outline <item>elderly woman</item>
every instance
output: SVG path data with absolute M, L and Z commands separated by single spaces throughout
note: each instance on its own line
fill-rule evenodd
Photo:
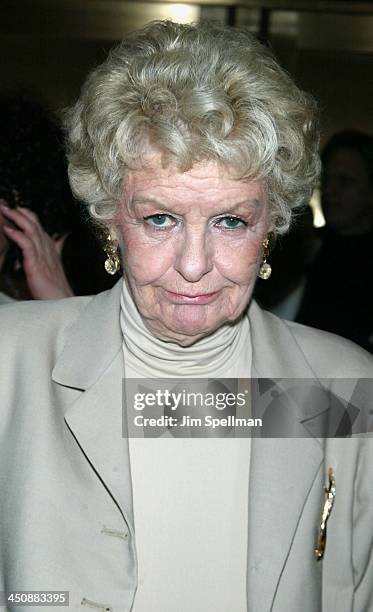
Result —
M 261 311 L 251 298 L 256 276 L 269 276 L 268 235 L 286 231 L 293 209 L 308 200 L 319 173 L 314 102 L 297 88 L 264 47 L 245 31 L 210 25 L 181 25 L 162 21 L 130 35 L 87 80 L 80 99 L 68 116 L 70 177 L 73 189 L 106 233 L 107 272 L 116 272 L 121 262 L 124 278 L 112 290 L 94 297 L 2 308 L 1 407 L 2 412 L 0 525 L 2 584 L 9 611 L 18 610 L 15 590 L 44 591 L 27 601 L 46 602 L 51 611 L 69 595 L 70 608 L 144 612 L 290 612 L 366 612 L 372 609 L 373 562 L 372 441 L 360 435 L 348 440 L 321 439 L 326 410 L 321 393 L 312 401 L 302 387 L 295 400 L 276 405 L 281 429 L 291 403 L 293 428 L 281 431 L 291 439 L 261 439 L 231 434 L 218 438 L 182 437 L 178 418 L 159 436 L 121 437 L 132 418 L 126 391 L 130 381 L 141 378 L 143 398 L 152 379 L 253 379 L 245 409 L 256 412 L 255 396 L 268 390 L 274 400 L 285 396 L 272 385 L 274 378 L 314 381 L 319 391 L 331 384 L 342 402 L 354 395 L 354 412 L 349 433 L 366 431 L 358 407 L 364 397 L 347 378 L 371 378 L 373 362 L 369 354 L 340 338 L 283 321 Z

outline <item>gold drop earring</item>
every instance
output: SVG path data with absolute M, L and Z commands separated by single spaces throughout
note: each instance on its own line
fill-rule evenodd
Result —
M 105 269 L 108 274 L 113 275 L 117 273 L 121 269 L 120 260 L 118 252 L 118 244 L 113 239 L 109 231 L 105 239 L 104 250 L 107 255 L 107 257 L 104 263 Z
M 263 251 L 262 262 L 259 269 L 258 273 L 258 277 L 264 280 L 268 280 L 270 278 L 272 271 L 271 265 L 266 261 L 269 256 L 270 250 L 269 246 L 270 244 L 270 239 L 268 236 L 262 243 L 263 247 Z

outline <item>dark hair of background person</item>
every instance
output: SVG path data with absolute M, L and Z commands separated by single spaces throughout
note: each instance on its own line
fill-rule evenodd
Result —
M 4 199 L 10 207 L 21 206 L 26 207 L 36 213 L 43 228 L 50 236 L 57 237 L 66 236 L 62 253 L 62 260 L 66 276 L 75 294 L 83 295 L 97 292 L 111 287 L 117 278 L 113 279 L 105 274 L 103 265 L 105 257 L 96 236 L 83 218 L 82 210 L 71 193 L 67 175 L 67 165 L 65 157 L 63 133 L 54 117 L 38 102 L 24 95 L 8 94 L 0 97 L 0 199 Z M 22 257 L 19 247 L 10 243 L 0 275 L 0 290 L 18 299 L 25 299 L 29 297 L 25 278 L 22 269 Z
M 322 164 L 325 165 L 329 160 L 333 152 L 340 149 L 348 149 L 357 152 L 366 165 L 367 170 L 373 183 L 373 136 L 365 133 L 354 130 L 344 130 L 333 135 L 324 148 L 321 154 Z

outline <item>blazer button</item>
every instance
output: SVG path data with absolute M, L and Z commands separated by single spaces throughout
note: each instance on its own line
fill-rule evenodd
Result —
M 109 528 L 104 525 L 101 530 L 101 533 L 109 536 L 114 537 L 125 540 L 128 538 L 128 532 Z
M 102 612 L 112 612 L 112 607 L 108 605 L 99 603 L 88 599 L 84 597 L 81 602 L 81 606 L 84 606 L 92 609 L 99 610 Z

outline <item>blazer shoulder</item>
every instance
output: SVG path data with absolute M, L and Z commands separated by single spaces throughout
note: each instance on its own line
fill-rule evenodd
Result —
M 321 377 L 326 376 L 340 378 L 344 377 L 373 378 L 373 356 L 362 348 L 351 341 L 335 334 L 309 327 L 298 323 L 282 320 L 289 330 L 315 372 Z
M 56 300 L 33 300 L 21 302 L 14 302 L 1 306 L 0 313 L 0 334 L 2 347 L 12 347 L 17 348 L 21 346 L 23 349 L 27 346 L 35 347 L 46 342 L 50 344 L 51 339 L 55 339 L 53 344 L 57 343 L 64 331 L 70 327 L 91 300 L 92 296 L 82 296 Z

